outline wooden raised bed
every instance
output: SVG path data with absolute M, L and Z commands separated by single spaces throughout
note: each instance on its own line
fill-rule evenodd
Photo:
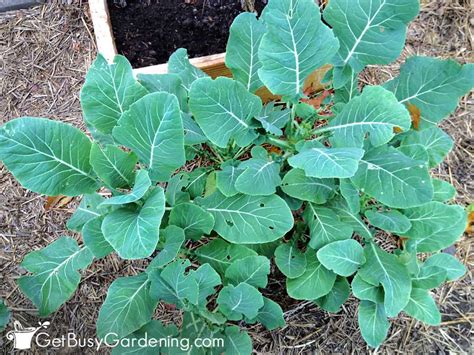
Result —
M 107 4 L 107 0 L 90 0 L 89 4 L 97 46 L 97 50 L 111 63 L 114 57 L 118 54 L 116 47 L 108 8 Z M 231 73 L 225 65 L 225 52 L 217 54 L 190 59 L 191 64 L 199 68 L 214 78 L 220 76 L 226 76 L 230 77 Z M 324 87 L 321 83 L 321 81 L 330 66 L 325 66 L 313 72 L 307 79 L 305 83 L 304 89 L 313 92 L 321 91 Z M 143 73 L 146 74 L 158 74 L 167 73 L 167 63 L 162 64 L 133 69 L 135 74 Z M 264 102 L 276 98 L 265 88 L 261 88 L 257 92 Z

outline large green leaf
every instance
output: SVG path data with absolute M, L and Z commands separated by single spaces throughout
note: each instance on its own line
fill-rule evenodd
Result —
M 438 266 L 432 265 L 434 266 L 429 266 L 423 265 L 420 269 L 419 273 L 412 279 L 413 288 L 428 289 L 436 288 L 446 281 L 447 277 L 447 271 L 443 268 Z
M 334 133 L 330 140 L 335 147 L 353 147 L 362 148 L 364 143 L 365 136 L 368 134 L 368 139 L 373 147 L 377 147 L 385 144 L 391 140 L 395 135 L 394 130 L 397 127 L 406 132 L 410 128 L 411 120 L 409 113 L 402 104 L 398 102 L 394 94 L 379 86 L 366 86 L 361 95 L 354 98 L 342 108 L 341 112 L 332 120 L 328 126 L 316 131 L 321 132 L 329 131 Z
M 202 206 L 214 216 L 215 220 L 214 230 L 225 239 L 233 243 L 244 244 L 255 244 L 271 242 L 284 236 L 293 226 L 294 220 L 291 211 L 283 199 L 275 195 L 267 196 L 260 196 L 238 195 L 226 198 L 220 192 L 216 192 L 210 196 L 205 198 L 200 202 Z
M 257 146 L 252 149 L 252 158 L 241 163 L 238 167 L 242 171 L 236 179 L 235 182 L 235 189 L 240 192 L 249 195 L 255 196 L 266 195 L 270 195 L 276 193 L 276 187 L 281 184 L 281 179 L 279 174 L 280 168 L 279 164 L 269 160 L 265 149 L 259 146 Z
M 85 246 L 89 249 L 96 258 L 102 258 L 113 252 L 112 246 L 108 243 L 103 234 L 101 228 L 103 220 L 103 217 L 96 217 L 96 218 L 89 220 L 84 226 L 82 230 L 82 235 Z
M 60 122 L 42 118 L 24 117 L 9 121 L 0 128 L 0 159 L 24 187 L 35 192 L 51 196 L 60 195 L 75 196 L 87 193 L 91 193 L 99 187 L 89 161 L 89 155 L 91 147 L 91 143 L 88 137 L 78 129 L 70 125 Z
M 251 319 L 255 318 L 258 314 L 259 309 L 264 306 L 264 302 L 263 297 L 259 291 L 254 287 L 246 283 L 241 283 L 234 287 L 231 285 L 226 286 L 221 290 L 217 299 L 217 304 L 219 305 L 219 309 L 229 320 L 238 320 L 242 319 L 242 315 Z
M 213 215 L 201 208 L 201 207 L 191 203 L 185 203 L 179 204 L 172 208 L 169 219 L 169 224 L 175 225 L 181 227 L 184 231 L 187 238 L 198 240 L 204 234 L 210 234 L 214 225 L 214 219 Z
M 369 243 L 365 248 L 366 263 L 361 268 L 358 274 L 363 280 L 375 286 L 382 284 L 385 296 L 384 299 L 385 310 L 388 316 L 392 317 L 397 315 L 406 305 L 408 302 L 411 289 L 411 280 L 407 270 L 403 264 L 398 259 L 395 255 L 385 252 L 373 243 Z
M 226 340 L 225 344 L 224 354 L 229 355 L 251 355 L 253 348 L 251 339 L 247 332 L 243 331 L 242 332 L 238 326 L 228 326 L 225 330 Z
M 84 195 L 79 206 L 78 207 L 67 223 L 67 228 L 74 231 L 81 232 L 82 228 L 88 221 L 101 216 L 103 213 L 103 209 L 98 208 L 99 204 L 104 201 L 103 197 L 97 193 L 92 194 L 88 194 Z
M 181 307 L 185 306 L 187 301 L 193 304 L 198 304 L 199 290 L 197 282 L 194 277 L 190 272 L 186 274 L 186 270 L 191 264 L 188 259 L 182 260 L 178 259 L 165 267 L 161 272 L 156 269 L 148 274 L 151 281 L 150 294 L 153 297 L 171 304 L 175 304 Z
M 156 187 L 150 194 L 141 208 L 136 206 L 119 208 L 106 216 L 102 224 L 102 231 L 106 239 L 109 243 L 117 252 L 122 259 L 139 259 L 147 257 L 151 255 L 155 249 L 159 238 L 159 229 L 161 221 L 165 211 L 165 203 L 164 192 L 161 187 Z
M 300 169 L 291 169 L 283 178 L 281 188 L 287 195 L 302 200 L 312 202 L 318 204 L 323 204 L 334 194 L 335 186 L 334 179 L 322 179 L 306 176 L 304 170 Z
M 370 229 L 364 222 L 361 218 L 359 214 L 352 212 L 347 203 L 341 198 L 335 198 L 330 201 L 329 207 L 332 211 L 337 214 L 340 221 L 348 225 L 357 233 L 362 237 L 369 240 L 373 238 L 372 233 Z
M 296 278 L 300 276 L 305 272 L 307 263 L 306 260 L 306 255 L 301 252 L 295 245 L 285 244 L 281 244 L 275 251 L 275 262 L 278 268 L 286 277 L 291 278 Z
M 387 89 L 395 93 L 395 95 L 400 102 L 406 105 L 413 105 L 417 107 L 421 115 L 419 124 L 419 128 L 423 129 L 437 124 L 445 117 L 454 111 L 460 98 L 472 89 L 474 85 L 474 64 L 467 64 L 462 66 L 454 60 L 443 60 L 435 58 L 425 57 L 412 57 L 407 59 L 406 63 L 401 66 L 400 75 L 396 78 L 384 84 Z
M 339 312 L 340 308 L 345 302 L 348 298 L 350 294 L 350 286 L 346 278 L 338 276 L 335 282 L 333 287 L 329 293 L 322 297 L 315 300 L 315 303 L 320 307 L 329 312 L 335 313 Z
M 195 253 L 200 263 L 208 263 L 223 276 L 226 270 L 234 261 L 248 256 L 257 255 L 255 251 L 242 245 L 235 244 L 231 244 L 221 239 L 215 239 L 208 243 L 197 249 Z
M 453 141 L 447 134 L 437 127 L 430 127 L 430 128 L 420 131 L 411 130 L 408 134 L 404 135 L 400 145 L 404 148 L 422 147 L 428 154 L 429 161 L 428 162 L 430 167 L 434 167 L 441 163 L 449 152 L 453 147 Z
M 243 171 L 236 167 L 231 165 L 222 166 L 222 170 L 216 172 L 216 181 L 217 187 L 221 193 L 227 197 L 231 197 L 239 193 L 235 187 L 236 180 Z
M 81 104 L 85 121 L 101 133 L 110 134 L 117 123 L 122 114 L 136 101 L 147 94 L 147 90 L 143 87 L 134 79 L 131 65 L 125 57 L 119 55 L 115 56 L 113 64 L 109 64 L 105 58 L 99 53 L 97 57 L 92 64 L 87 73 L 84 85 L 80 94 Z
M 109 287 L 106 298 L 100 310 L 97 322 L 97 336 L 102 339 L 107 336 L 108 340 L 115 340 L 110 336 L 115 334 L 118 339 L 122 338 L 134 332 L 150 321 L 157 303 L 157 302 L 150 294 L 150 282 L 145 272 L 134 276 L 117 278 Z
M 249 256 L 235 261 L 226 269 L 225 276 L 226 280 L 235 285 L 243 282 L 258 288 L 264 288 L 267 286 L 268 278 L 270 271 L 270 261 L 264 256 Z
M 433 255 L 427 259 L 423 265 L 423 267 L 428 267 L 437 266 L 446 270 L 447 276 L 447 280 L 452 281 L 456 280 L 463 276 L 466 272 L 466 267 L 458 260 L 453 256 L 449 254 L 445 253 L 439 253 Z
M 317 255 L 318 260 L 328 269 L 331 270 L 337 274 L 343 276 L 351 276 L 360 266 L 364 264 L 366 260 L 364 255 L 364 251 L 361 245 L 356 241 L 352 239 L 342 240 L 330 243 L 318 250 Z
M 340 43 L 340 47 L 334 62 L 336 66 L 341 67 L 350 66 L 358 73 L 368 64 L 389 64 L 399 56 L 404 46 L 407 24 L 419 13 L 419 0 L 331 0 L 324 11 L 324 18 L 331 26 Z
M 329 62 L 338 49 L 338 42 L 329 28 L 323 24 L 318 6 L 311 0 L 282 0 L 280 1 L 270 1 L 263 12 L 262 17 L 267 29 L 260 45 L 258 54 L 263 66 L 259 71 L 259 77 L 272 93 L 282 95 L 288 99 L 296 100 L 302 96 L 302 89 L 305 79 L 316 69 Z
M 205 168 L 198 168 L 186 174 L 188 178 L 185 186 L 185 190 L 190 194 L 191 198 L 195 198 L 203 195 L 206 186 L 209 169 Z
M 258 50 L 262 38 L 265 32 L 265 25 L 259 21 L 254 13 L 242 13 L 235 18 L 230 28 L 229 38 L 227 44 L 225 61 L 226 65 L 231 71 L 234 79 L 242 83 L 248 91 L 253 93 L 263 85 L 258 76 L 258 70 L 261 66 L 258 56 Z
M 119 148 L 112 145 L 108 145 L 103 149 L 97 144 L 93 144 L 90 153 L 90 162 L 95 172 L 109 187 L 116 188 L 122 188 L 130 186 L 133 180 L 133 174 L 138 158 L 133 152 L 125 152 Z
M 98 206 L 99 208 L 108 206 L 129 204 L 137 201 L 141 199 L 146 193 L 152 184 L 148 174 L 147 170 L 138 170 L 135 176 L 135 182 L 133 188 L 130 193 L 122 195 L 114 196 L 104 201 Z
M 383 288 L 379 286 L 375 286 L 363 280 L 361 276 L 357 273 L 354 277 L 351 284 L 352 291 L 354 296 L 360 300 L 366 300 L 371 301 L 377 303 L 383 303 L 384 297 L 384 293 Z
M 451 200 L 456 196 L 456 190 L 453 185 L 445 181 L 439 179 L 433 178 L 432 180 L 434 192 L 433 197 L 433 201 L 443 202 Z
M 382 303 L 376 303 L 364 300 L 360 302 L 358 310 L 358 322 L 361 333 L 364 339 L 370 347 L 376 348 L 383 342 L 387 335 L 390 325 Z
M 196 270 L 191 271 L 191 274 L 194 278 L 197 283 L 198 287 L 198 305 L 205 305 L 207 302 L 207 297 L 215 293 L 215 288 L 221 284 L 221 279 L 219 275 L 208 263 L 202 265 Z
M 204 143 L 208 141 L 202 130 L 194 120 L 190 114 L 186 113 L 182 113 L 183 126 L 185 135 L 184 140 L 186 146 L 191 146 L 197 144 Z M 194 154 L 196 152 L 193 150 Z
M 448 205 L 438 202 L 430 202 L 421 206 L 404 210 L 403 213 L 410 221 L 413 227 L 403 235 L 409 238 L 407 246 L 412 247 L 419 252 L 432 252 L 440 250 L 453 244 L 463 233 L 467 224 L 465 211 L 461 206 L 453 205 Z
M 172 173 L 185 163 L 184 138 L 184 132 L 178 100 L 174 95 L 163 92 L 149 94 L 136 102 L 123 114 L 113 132 L 114 138 L 121 144 L 133 150 L 138 156 L 140 161 L 149 168 L 151 180 L 167 181 Z
M 182 111 L 188 111 L 188 106 L 187 102 L 188 98 L 186 90 L 179 75 L 172 73 L 167 73 L 165 74 L 138 74 L 138 79 L 141 84 L 151 93 L 158 92 L 166 92 L 174 95 L 177 97 Z
M 88 248 L 80 248 L 75 240 L 68 237 L 62 237 L 41 250 L 29 253 L 23 260 L 21 266 L 34 275 L 21 276 L 17 281 L 21 290 L 33 303 L 39 310 L 39 316 L 46 316 L 55 311 L 72 296 L 79 284 L 81 275 L 78 270 L 84 269 L 90 265 L 93 259 L 93 255 Z
M 358 168 L 358 163 L 364 154 L 364 150 L 357 148 L 322 148 L 314 148 L 306 149 L 293 156 L 288 159 L 289 164 L 293 167 L 303 169 L 307 176 L 318 178 L 345 178 L 352 177 L 356 172 Z
M 351 178 L 352 182 L 362 191 L 386 205 L 395 208 L 405 208 L 419 206 L 431 201 L 433 196 L 433 188 L 428 170 L 424 163 L 410 158 L 401 153 L 392 147 L 380 147 L 367 152 L 361 161 L 359 168 L 355 176 Z
M 380 212 L 372 210 L 368 210 L 364 213 L 370 224 L 385 231 L 392 232 L 400 235 L 407 232 L 411 227 L 411 223 L 409 219 L 404 215 L 397 210 L 385 211 Z
M 262 109 L 261 114 L 254 118 L 260 122 L 263 128 L 269 133 L 279 136 L 283 135 L 282 128 L 287 124 L 291 117 L 291 110 L 288 108 L 281 105 L 276 106 L 274 100 L 265 105 Z
M 361 198 L 360 197 L 359 191 L 349 179 L 340 179 L 339 189 L 342 197 L 344 198 L 351 213 L 358 214 L 361 208 L 360 203 Z
M 306 208 L 304 218 L 309 222 L 311 240 L 309 242 L 309 246 L 314 249 L 319 249 L 325 245 L 335 241 L 348 239 L 352 237 L 353 229 L 350 225 L 339 220 L 338 215 L 332 210 L 328 208 L 315 205 L 309 203 Z
M 175 259 L 179 252 L 181 247 L 185 240 L 185 235 L 183 229 L 173 225 L 169 225 L 164 229 L 160 231 L 160 240 L 157 249 L 161 249 L 159 253 L 152 261 L 148 266 L 146 270 L 147 273 L 154 272 L 155 269 L 159 269 L 163 267 Z
M 247 146 L 256 136 L 251 123 L 252 119 L 260 113 L 262 105 L 260 98 L 248 92 L 242 84 L 229 78 L 220 77 L 214 80 L 210 78 L 202 78 L 193 83 L 190 93 L 189 105 L 196 121 L 205 134 L 213 144 L 223 148 L 226 147 L 230 139 L 234 139 L 239 146 Z
M 168 63 L 168 72 L 173 74 L 177 74 L 180 78 L 183 86 L 188 93 L 193 82 L 198 79 L 202 77 L 207 77 L 207 75 L 201 70 L 197 68 L 190 64 L 187 52 L 187 50 L 183 48 L 178 48 L 170 57 Z
M 436 326 L 440 324 L 441 320 L 441 315 L 435 302 L 427 290 L 417 288 L 413 288 L 411 292 L 410 298 L 408 303 L 403 310 L 410 316 L 427 324 Z
M 287 279 L 286 284 L 288 295 L 293 298 L 299 300 L 313 300 L 321 297 L 329 293 L 333 287 L 337 275 L 323 266 L 318 260 L 314 251 L 309 250 L 306 254 L 307 263 L 305 272 L 299 277 L 292 279 Z
M 248 321 L 250 322 L 257 321 L 263 325 L 264 325 L 267 330 L 273 330 L 277 328 L 285 326 L 285 322 L 282 309 L 279 304 L 275 302 L 268 298 L 264 297 L 264 306 L 259 309 L 257 317 L 253 320 Z

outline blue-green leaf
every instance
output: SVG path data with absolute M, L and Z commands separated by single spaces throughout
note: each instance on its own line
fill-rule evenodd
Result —
M 366 262 L 362 246 L 356 241 L 352 239 L 342 240 L 329 243 L 317 251 L 317 258 L 326 268 L 341 276 L 350 276 L 362 265 Z
M 340 43 L 340 48 L 334 62 L 338 70 L 344 69 L 348 66 L 352 67 L 356 72 L 360 72 L 368 64 L 389 64 L 399 56 L 404 46 L 407 24 L 419 13 L 419 0 L 331 0 L 324 11 L 324 18 L 331 26 Z M 342 85 L 348 80 L 344 80 L 338 87 Z
M 32 275 L 22 276 L 17 281 L 21 290 L 33 303 L 39 310 L 39 316 L 46 316 L 55 311 L 72 296 L 79 284 L 81 276 L 79 270 L 87 268 L 92 262 L 93 256 L 88 248 L 80 248 L 74 239 L 67 237 L 62 237 L 41 250 L 29 253 L 23 260 L 21 264 L 26 270 L 32 273 Z
M 240 320 L 244 316 L 251 319 L 255 318 L 258 314 L 259 309 L 264 306 L 264 302 L 263 297 L 259 291 L 254 287 L 246 283 L 241 283 L 234 287 L 231 285 L 226 286 L 221 290 L 217 299 L 218 308 L 229 320 Z
M 321 179 L 312 177 L 308 177 L 302 169 L 291 169 L 283 178 L 281 185 L 281 189 L 289 196 L 302 200 L 312 202 L 316 204 L 322 204 L 328 201 L 333 196 L 335 188 L 334 179 Z
M 330 140 L 335 147 L 353 147 L 362 148 L 364 143 L 365 138 L 368 132 L 368 139 L 373 147 L 377 147 L 385 144 L 391 140 L 395 135 L 394 130 L 397 127 L 406 132 L 410 128 L 411 120 L 409 113 L 402 104 L 400 104 L 393 93 L 379 86 L 366 86 L 361 95 L 354 98 L 342 108 L 341 112 L 330 122 L 328 126 L 319 130 L 319 132 L 329 131 L 334 133 Z
M 433 188 L 428 170 L 425 164 L 419 161 L 409 158 L 392 147 L 385 146 L 370 150 L 362 159 L 358 170 L 354 177 L 351 178 L 352 182 L 362 191 L 370 196 L 375 198 L 380 202 L 390 207 L 397 208 L 408 208 L 422 205 L 432 200 L 433 194 Z
M 331 58 L 336 52 L 339 45 L 331 30 L 323 24 L 318 6 L 311 0 L 282 0 L 278 1 L 272 0 L 267 5 L 262 15 L 267 31 L 263 37 L 258 54 L 263 66 L 259 71 L 259 77 L 270 91 L 275 94 L 282 95 L 290 100 L 298 100 L 302 95 L 302 89 L 305 79 L 316 69 L 330 62 Z
M 148 167 L 151 179 L 155 181 L 167 181 L 172 173 L 185 163 L 184 138 L 184 130 L 178 101 L 175 95 L 163 92 L 158 92 L 147 95 L 130 106 L 129 110 L 123 114 L 113 131 L 113 135 L 117 142 L 131 149 L 138 156 L 140 161 Z
M 291 278 L 296 278 L 300 276 L 305 272 L 307 263 L 306 259 L 306 255 L 301 252 L 295 245 L 285 244 L 281 244 L 275 251 L 275 262 L 278 268 L 286 277 Z
M 147 90 L 143 87 L 134 79 L 131 65 L 125 57 L 119 55 L 115 56 L 113 64 L 109 64 L 105 58 L 99 53 L 97 57 L 92 64 L 87 73 L 84 85 L 80 94 L 81 104 L 86 122 L 100 132 L 106 134 L 111 134 L 119 119 L 124 112 L 129 109 L 130 105 L 147 94 Z
M 225 61 L 226 65 L 231 71 L 234 78 L 245 86 L 248 91 L 253 93 L 263 85 L 258 76 L 258 70 L 261 66 L 258 56 L 258 50 L 262 38 L 265 32 L 265 26 L 262 22 L 258 20 L 255 14 L 246 12 L 239 15 L 235 18 L 230 28 L 230 32 L 226 50 L 226 56 Z
M 120 208 L 115 210 L 106 216 L 102 224 L 102 231 L 105 238 L 109 243 L 117 252 L 122 259 L 139 259 L 147 257 L 151 255 L 155 249 L 159 239 L 159 229 L 161 221 L 165 211 L 165 203 L 164 192 L 161 187 L 156 187 L 147 198 L 143 206 L 138 208 L 134 206 Z
M 309 250 L 306 254 L 307 265 L 304 273 L 299 277 L 291 279 L 287 279 L 286 284 L 288 295 L 293 298 L 299 300 L 313 300 L 322 297 L 330 292 L 335 282 L 337 275 L 323 266 L 317 259 L 314 251 Z
M 134 332 L 150 321 L 157 303 L 157 302 L 150 294 L 150 282 L 145 272 L 135 276 L 123 277 L 117 278 L 109 287 L 106 298 L 100 310 L 97 322 L 97 336 L 101 339 L 106 338 L 111 341 L 115 339 L 114 335 L 119 339 L 124 337 Z
M 413 288 L 411 292 L 410 298 L 408 303 L 403 310 L 410 316 L 427 324 L 435 326 L 439 325 L 441 321 L 441 315 L 435 302 L 427 290 L 417 288 Z
M 419 124 L 419 128 L 424 129 L 435 125 L 448 115 L 454 111 L 460 98 L 472 89 L 474 85 L 474 64 L 461 65 L 452 59 L 445 60 L 427 57 L 412 57 L 407 59 L 406 63 L 401 66 L 400 75 L 396 78 L 384 84 L 384 87 L 393 92 L 397 98 L 402 104 L 415 106 L 420 111 L 421 117 Z
M 265 196 L 260 196 L 238 195 L 226 198 L 220 192 L 216 192 L 210 196 L 205 198 L 200 202 L 201 206 L 213 215 L 215 219 L 215 223 L 214 230 L 225 239 L 233 243 L 248 244 L 267 243 L 278 239 L 284 236 L 293 226 L 294 220 L 291 211 L 283 200 L 279 197 L 275 195 Z
M 370 224 L 376 227 L 386 231 L 398 234 L 402 234 L 407 232 L 412 226 L 410 220 L 404 215 L 398 211 L 395 210 L 378 212 L 373 210 L 368 210 L 364 213 Z
M 113 188 L 122 188 L 130 186 L 133 180 L 133 174 L 138 158 L 133 152 L 125 152 L 119 148 L 112 145 L 108 145 L 103 149 L 97 144 L 93 144 L 91 148 L 90 157 L 90 162 L 95 172 L 99 178 L 103 180 L 106 185 Z
M 388 322 L 383 303 L 376 303 L 364 300 L 360 302 L 358 312 L 358 322 L 361 333 L 364 339 L 370 347 L 376 348 L 383 342 L 386 337 L 391 324 Z
M 115 196 L 105 200 L 98 207 L 98 208 L 116 205 L 123 205 L 135 202 L 141 199 L 152 185 L 148 172 L 145 170 L 138 170 L 135 176 L 135 182 L 133 188 L 129 194 Z
M 262 105 L 260 98 L 248 92 L 241 83 L 225 77 L 220 77 L 214 80 L 210 78 L 202 78 L 193 83 L 190 93 L 189 105 L 196 121 L 208 139 L 214 144 L 225 149 L 230 139 L 234 139 L 239 146 L 246 146 L 256 138 L 251 121 L 256 116 L 260 113 Z
M 453 205 L 448 205 L 438 202 L 430 202 L 421 206 L 404 210 L 403 213 L 410 221 L 412 225 L 411 229 L 403 235 L 408 237 L 407 247 L 412 248 L 419 252 L 434 252 L 450 246 L 463 234 L 466 226 L 466 214 L 464 210 L 461 206 Z
M 375 286 L 382 284 L 385 296 L 384 299 L 385 310 L 390 317 L 396 316 L 407 304 L 411 290 L 411 279 L 406 268 L 398 259 L 395 255 L 385 252 L 373 243 L 369 243 L 365 248 L 366 263 L 361 268 L 358 274 L 365 281 Z
M 73 126 L 60 122 L 42 118 L 22 117 L 8 122 L 0 128 L 0 159 L 24 187 L 35 192 L 51 196 L 61 195 L 76 196 L 87 193 L 92 193 L 99 187 L 89 161 L 89 156 L 91 148 L 91 142 L 85 134 Z

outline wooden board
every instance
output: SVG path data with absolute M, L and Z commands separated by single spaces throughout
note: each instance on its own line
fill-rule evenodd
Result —
M 109 13 L 106 0 L 89 0 L 89 4 L 97 45 L 97 51 L 101 53 L 109 62 L 113 62 L 113 58 L 118 54 L 116 47 Z M 213 78 L 220 76 L 226 76 L 230 77 L 231 73 L 225 65 L 225 53 L 218 54 L 195 58 L 190 59 L 191 64 L 201 69 Z M 321 91 L 324 87 L 321 83 L 321 81 L 327 71 L 329 70 L 330 66 L 324 66 L 311 74 L 307 79 L 304 86 L 305 90 L 311 88 L 310 92 L 316 92 Z M 142 73 L 145 74 L 156 74 L 167 73 L 167 64 L 162 64 L 133 69 L 134 74 Z M 265 102 L 279 98 L 265 88 L 261 88 L 256 93 Z

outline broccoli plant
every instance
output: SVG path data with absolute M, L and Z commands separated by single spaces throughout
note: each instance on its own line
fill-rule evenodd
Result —
M 456 190 L 448 183 L 430 176 L 430 169 L 441 163 L 453 146 L 453 141 L 437 125 L 456 108 L 458 100 L 473 87 L 474 67 L 447 60 L 416 56 L 407 59 L 394 79 L 380 85 L 361 88 L 357 75 L 368 65 L 392 63 L 403 49 L 407 24 L 418 14 L 418 0 L 331 0 L 322 13 L 313 0 L 270 0 L 260 18 L 248 12 L 238 16 L 231 27 L 225 62 L 234 76 L 213 78 L 190 64 L 185 48 L 177 50 L 169 59 L 167 74 L 134 75 L 127 59 L 118 55 L 111 65 L 100 54 L 89 69 L 81 94 L 81 104 L 90 136 L 67 124 L 42 118 L 22 117 L 6 123 L 0 130 L 0 159 L 25 188 L 44 195 L 83 196 L 80 205 L 66 225 L 83 236 L 81 243 L 65 235 L 44 249 L 27 254 L 21 265 L 30 273 L 17 279 L 20 289 L 38 307 L 40 316 L 49 316 L 73 295 L 80 281 L 80 272 L 95 260 L 113 253 L 125 260 L 146 259 L 149 263 L 143 273 L 118 278 L 111 284 L 97 320 L 97 334 L 100 339 L 112 333 L 116 339 L 136 339 L 145 335 L 178 339 L 210 338 L 224 340 L 218 348 L 192 348 L 193 353 L 249 354 L 253 349 L 249 335 L 238 326 L 257 322 L 271 330 L 286 324 L 278 296 L 265 291 L 270 273 L 277 268 L 286 279 L 286 294 L 297 300 L 310 300 L 329 312 L 337 312 L 351 294 L 359 299 L 358 316 L 361 334 L 369 345 L 377 348 L 386 337 L 392 318 L 403 312 L 427 324 L 437 326 L 442 318 L 429 290 L 463 276 L 465 267 L 450 254 L 440 252 L 458 240 L 467 225 L 465 209 L 452 203 Z M 181 327 L 152 320 L 158 302 L 173 304 L 184 313 Z M 328 89 L 321 94 L 303 90 L 306 77 L 326 64 L 332 64 L 324 79 Z M 265 104 L 255 93 L 260 87 L 266 87 L 278 98 Z M 126 353 L 132 351 L 121 343 L 113 353 Z M 162 352 L 174 352 L 178 349 L 161 348 Z

